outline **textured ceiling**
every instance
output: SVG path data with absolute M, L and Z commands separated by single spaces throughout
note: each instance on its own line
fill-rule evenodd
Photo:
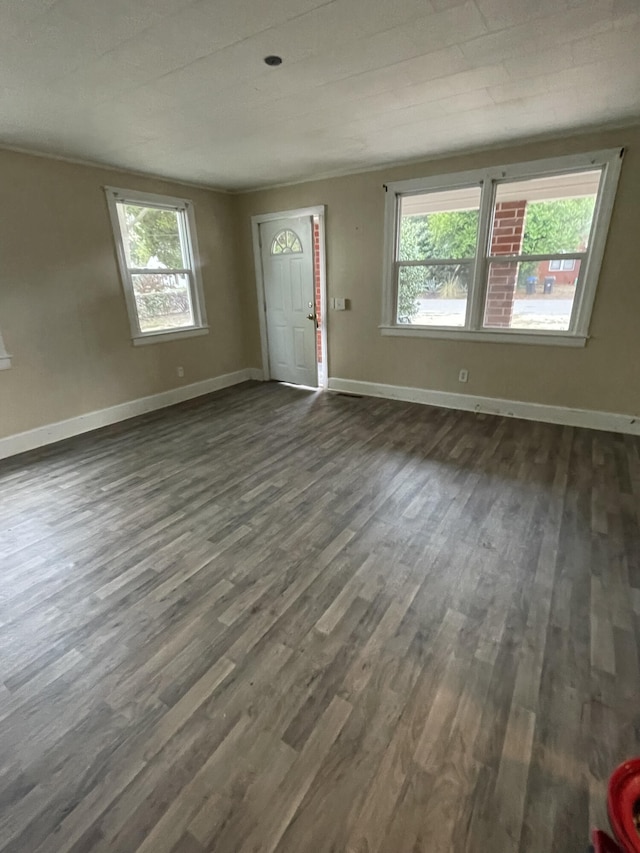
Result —
M 0 144 L 113 165 L 233 189 L 249 188 L 589 126 L 630 121 L 640 117 L 640 3 L 634 0 L 286 0 L 0 0 Z M 272 69 L 263 64 L 264 55 L 282 54 L 285 64 Z

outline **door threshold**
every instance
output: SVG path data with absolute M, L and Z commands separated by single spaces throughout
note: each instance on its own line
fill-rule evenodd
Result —
M 280 380 L 274 380 L 281 384 L 295 389 L 299 389 L 316 392 L 322 390 L 319 386 L 311 386 Z

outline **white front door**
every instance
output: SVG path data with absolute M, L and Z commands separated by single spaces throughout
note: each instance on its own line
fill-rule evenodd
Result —
M 271 220 L 259 225 L 266 312 L 266 319 L 270 374 L 272 379 L 317 387 L 316 330 L 315 309 L 312 229 L 311 217 Z

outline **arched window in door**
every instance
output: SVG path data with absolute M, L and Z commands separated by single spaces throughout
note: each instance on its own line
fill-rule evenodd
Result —
M 303 251 L 300 239 L 295 232 L 289 229 L 284 229 L 277 234 L 274 238 L 271 247 L 271 255 L 294 254 L 302 254 Z

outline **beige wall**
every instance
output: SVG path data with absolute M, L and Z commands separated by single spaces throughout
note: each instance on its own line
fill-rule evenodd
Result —
M 262 366 L 250 225 L 251 214 L 326 204 L 328 295 L 349 298 L 351 311 L 328 313 L 329 376 L 636 415 L 640 413 L 640 236 L 640 127 L 486 152 L 234 196 L 108 170 L 0 151 L 0 246 L 0 329 L 13 360 L 12 369 L 0 371 L 0 438 L 12 434 L 245 368 Z M 384 194 L 382 182 L 620 145 L 627 148 L 591 325 L 591 337 L 585 349 L 385 337 L 379 334 Z M 132 347 L 103 186 L 112 185 L 187 197 L 194 201 L 210 335 L 139 347 Z M 469 384 L 461 386 L 456 379 L 462 366 L 470 370 Z M 184 380 L 175 375 L 178 365 L 185 368 Z
M 640 414 L 640 198 L 640 127 L 478 153 L 241 195 L 237 206 L 241 233 L 241 272 L 249 364 L 261 365 L 259 330 L 251 244 L 250 215 L 322 204 L 326 204 L 327 264 L 328 296 L 346 296 L 351 302 L 351 311 L 328 313 L 329 376 L 336 377 L 628 414 Z M 627 148 L 591 325 L 591 338 L 585 348 L 578 349 L 546 346 L 388 337 L 380 336 L 384 182 L 618 146 Z M 461 386 L 456 378 L 462 367 L 470 369 L 469 383 Z
M 173 183 L 0 150 L 0 327 L 7 350 L 13 357 L 13 368 L 0 371 L 0 437 L 237 370 L 246 367 L 236 265 L 234 197 Z M 112 185 L 191 198 L 194 204 L 210 333 L 206 336 L 138 347 L 132 345 L 103 186 Z M 176 366 L 184 367 L 185 379 L 177 378 Z

